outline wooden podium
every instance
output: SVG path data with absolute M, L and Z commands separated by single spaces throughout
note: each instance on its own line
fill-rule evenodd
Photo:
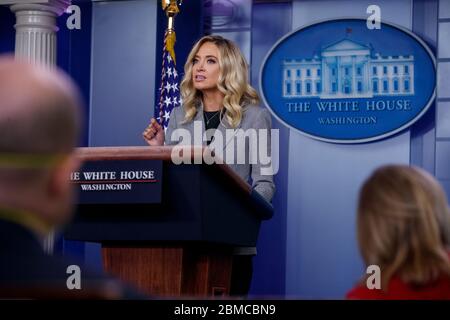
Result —
M 257 239 L 261 220 L 271 217 L 273 208 L 225 164 L 185 164 L 175 165 L 171 160 L 172 147 L 101 147 L 97 148 L 81 148 L 77 150 L 80 159 L 88 162 L 103 161 L 162 160 L 161 200 L 159 203 L 107 204 L 79 204 L 74 220 L 65 233 L 65 239 L 98 242 L 102 244 L 102 257 L 105 271 L 133 285 L 142 291 L 155 296 L 183 296 L 188 297 L 228 295 L 230 289 L 233 249 L 240 246 L 256 246 Z M 191 155 L 191 160 L 198 152 L 198 148 Z

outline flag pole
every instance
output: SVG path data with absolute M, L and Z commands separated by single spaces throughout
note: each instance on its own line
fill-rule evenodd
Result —
M 176 36 L 174 26 L 175 19 L 176 15 L 180 12 L 179 7 L 182 3 L 182 0 L 162 0 L 162 8 L 165 12 L 168 19 L 168 26 L 166 30 L 165 39 L 165 43 L 166 49 L 172 57 L 175 63 L 176 63 L 174 47 L 176 40 Z
M 180 11 L 179 7 L 182 3 L 182 0 L 162 0 L 161 3 L 164 11 L 168 19 L 168 25 L 164 35 L 163 53 L 161 79 L 158 103 L 155 107 L 154 115 L 159 124 L 162 125 L 165 130 L 167 129 L 172 109 L 181 105 L 181 99 L 179 83 L 179 76 L 176 68 L 175 49 L 174 47 L 176 39 L 174 24 L 175 17 Z

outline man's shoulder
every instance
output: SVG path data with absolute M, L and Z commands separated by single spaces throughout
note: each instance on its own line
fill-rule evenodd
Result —
M 70 298 L 74 298 L 115 299 L 143 299 L 147 297 L 106 274 L 102 271 L 94 269 L 85 265 L 77 259 L 64 256 L 51 256 L 44 253 L 33 251 L 29 251 L 25 254 L 8 254 L 6 258 L 8 262 L 3 263 L 0 269 L 0 287 L 5 288 L 15 288 L 13 293 L 0 290 L 0 298 L 5 297 L 10 298 L 17 294 L 17 297 L 47 298 L 63 297 Z M 83 290 L 76 295 L 67 287 L 78 283 Z

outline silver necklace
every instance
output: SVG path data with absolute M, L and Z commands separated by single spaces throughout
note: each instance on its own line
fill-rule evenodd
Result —
M 208 125 L 210 121 L 220 113 L 220 110 L 216 112 L 215 111 L 214 115 L 209 118 L 208 119 L 207 113 L 205 113 L 206 123 Z

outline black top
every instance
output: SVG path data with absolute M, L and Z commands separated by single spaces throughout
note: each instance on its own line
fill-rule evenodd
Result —
M 70 293 L 79 298 L 106 298 L 104 289 L 111 285 L 116 286 L 120 291 L 122 299 L 140 299 L 145 298 L 141 294 L 101 272 L 97 272 L 87 268 L 79 261 L 64 257 L 60 257 L 46 254 L 35 236 L 26 227 L 1 219 L 0 221 L 0 298 L 56 298 L 70 298 Z M 71 274 L 67 274 L 67 268 L 71 265 L 80 266 L 81 276 L 81 290 L 68 290 L 67 281 Z M 11 292 L 12 287 L 17 291 Z
M 207 134 L 207 146 L 211 143 L 214 132 L 218 127 L 222 118 L 223 118 L 224 113 L 220 111 L 203 111 L 204 120 L 205 126 L 205 131 L 212 129 L 212 131 L 211 132 Z

